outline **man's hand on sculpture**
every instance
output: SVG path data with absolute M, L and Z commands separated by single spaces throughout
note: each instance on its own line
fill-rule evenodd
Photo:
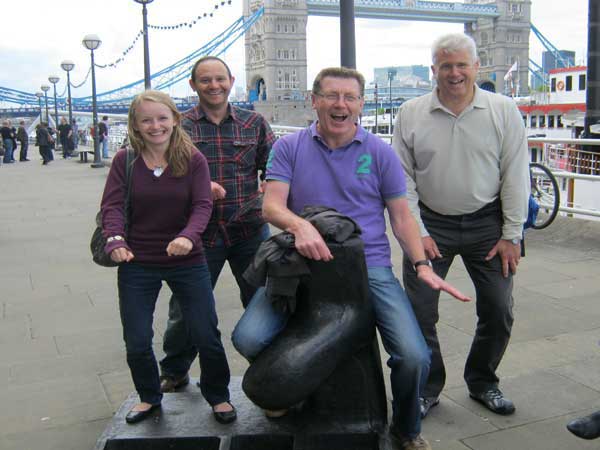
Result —
M 329 261 L 333 260 L 333 256 L 317 229 L 307 221 L 303 221 L 303 223 L 294 230 L 295 242 L 296 248 L 301 255 L 309 259 L 318 260 Z
M 417 275 L 419 280 L 434 289 L 446 292 L 454 297 L 458 300 L 464 302 L 468 302 L 472 299 L 444 280 L 436 274 L 430 266 L 423 265 L 418 267 L 417 268 Z

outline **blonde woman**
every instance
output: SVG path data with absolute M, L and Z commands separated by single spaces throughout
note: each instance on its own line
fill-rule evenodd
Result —
M 108 241 L 104 251 L 118 264 L 118 283 L 120 311 L 128 363 L 140 401 L 126 415 L 127 423 L 135 423 L 144 419 L 160 406 L 162 397 L 158 369 L 152 346 L 152 325 L 155 305 L 163 280 L 169 286 L 178 299 L 195 345 L 198 349 L 202 368 L 200 385 L 203 396 L 211 406 L 215 419 L 221 423 L 232 423 L 236 418 L 236 411 L 229 401 L 230 370 L 221 341 L 210 278 L 202 246 L 201 236 L 211 215 L 212 205 L 208 165 L 204 156 L 196 150 L 187 134 L 180 129 L 180 115 L 169 96 L 161 92 L 149 90 L 135 97 L 130 107 L 128 129 L 130 144 L 135 153 L 131 175 L 130 209 L 126 235 L 125 231 L 124 201 L 126 193 L 126 151 L 119 151 L 113 160 L 102 198 L 103 231 Z

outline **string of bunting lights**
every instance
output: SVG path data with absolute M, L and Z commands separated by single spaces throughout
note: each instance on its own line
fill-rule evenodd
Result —
M 200 14 L 195 18 L 193 20 L 173 25 L 152 25 L 148 24 L 148 28 L 159 30 L 172 30 L 186 27 L 191 28 L 200 20 L 207 17 L 213 17 L 214 12 Z M 134 49 L 135 45 L 142 36 L 143 38 L 143 32 L 141 29 L 136 35 L 131 45 L 124 50 L 121 57 L 117 58 L 114 62 L 106 64 L 95 64 L 96 67 L 100 68 L 115 67 L 125 60 L 126 55 Z M 223 0 L 213 6 L 215 10 L 219 9 L 219 6 L 231 5 L 232 0 Z
M 83 81 L 79 84 L 75 84 L 72 82 L 70 83 L 72 88 L 76 89 L 81 87 L 86 83 L 91 72 L 91 67 L 90 67 Z M 67 86 L 66 83 L 63 92 L 59 95 L 57 96 L 60 98 L 64 98 L 67 92 Z
M 89 76 L 91 72 L 91 67 L 90 67 L 83 81 L 79 84 L 77 84 L 77 85 L 72 82 L 71 83 L 71 87 L 76 89 L 82 86 L 86 83 Z

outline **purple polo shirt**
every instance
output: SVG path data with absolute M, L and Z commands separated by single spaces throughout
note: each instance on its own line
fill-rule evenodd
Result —
M 284 182 L 290 185 L 288 200 L 288 208 L 298 215 L 305 205 L 320 205 L 334 208 L 355 220 L 362 227 L 367 266 L 372 267 L 382 266 L 391 267 L 390 248 L 386 233 L 386 223 L 384 213 L 385 201 L 406 195 L 406 184 L 403 170 L 400 161 L 391 146 L 359 126 L 352 142 L 346 146 L 333 150 L 329 149 L 318 133 L 315 122 L 310 127 L 296 133 L 282 137 L 274 144 L 267 165 L 266 179 Z

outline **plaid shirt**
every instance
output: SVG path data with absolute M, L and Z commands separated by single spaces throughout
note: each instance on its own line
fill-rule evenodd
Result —
M 210 122 L 198 104 L 183 114 L 182 127 L 190 136 L 195 145 L 204 155 L 208 162 L 211 180 L 221 185 L 227 191 L 226 198 L 214 201 L 212 215 L 203 236 L 203 242 L 206 247 L 214 247 L 218 239 L 222 238 L 225 246 L 231 246 L 255 235 L 265 222 L 262 217 L 262 197 L 258 191 L 258 172 L 261 171 L 261 179 L 264 179 L 266 162 L 275 138 L 268 123 L 260 114 L 231 105 L 228 106 L 228 114 L 218 126 Z

